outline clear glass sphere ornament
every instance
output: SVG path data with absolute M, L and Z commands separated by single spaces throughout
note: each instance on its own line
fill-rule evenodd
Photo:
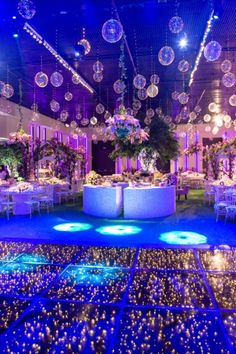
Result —
M 231 122 L 231 118 L 232 119 L 230 115 L 228 114 L 224 114 L 223 119 L 224 122 L 227 123 Z
M 189 115 L 188 107 L 186 106 L 182 108 L 180 112 L 181 120 L 185 120 L 188 119 Z
M 231 121 L 229 122 L 225 122 L 224 126 L 226 126 L 224 127 L 228 129 L 231 128 L 232 124 Z
M 102 36 L 104 40 L 110 43 L 114 43 L 119 41 L 122 37 L 123 33 L 123 28 L 122 24 L 118 21 L 114 19 L 110 19 L 103 24 L 102 31 Z
M 76 115 L 76 119 L 79 120 L 83 119 L 82 118 L 82 115 L 79 111 Z
M 33 112 L 31 120 L 34 122 L 38 121 L 39 119 L 39 113 L 37 112 Z
M 210 41 L 205 47 L 204 51 L 204 55 L 207 61 L 214 61 L 218 59 L 220 59 L 219 58 L 221 54 L 222 48 L 220 44 L 216 41 Z
M 195 106 L 194 110 L 196 113 L 200 113 L 202 110 L 202 108 L 198 105 L 196 106 Z
M 188 61 L 184 59 L 182 60 L 178 63 L 178 69 L 179 71 L 184 73 L 188 71 L 190 67 L 190 65 Z
M 80 83 L 80 80 L 78 75 L 73 75 L 72 78 L 72 82 L 77 85 Z
M 40 86 L 38 87 L 43 88 L 47 86 L 49 80 L 47 74 L 43 73 L 45 72 L 39 71 L 41 72 L 36 73 L 34 80 L 37 86 Z
M 103 79 L 103 74 L 101 73 L 94 73 L 93 76 L 93 80 L 96 82 L 101 82 Z
M 99 103 L 99 105 L 98 103 L 96 107 L 96 111 L 99 115 L 100 114 L 104 113 L 105 109 L 103 105 L 104 104 Z
M 217 111 L 217 104 L 215 102 L 211 102 L 208 106 L 208 110 L 213 113 Z
M 68 119 L 69 115 L 68 111 L 66 110 L 62 110 L 60 113 L 60 121 L 64 122 Z
M 219 127 L 218 126 L 214 126 L 212 129 L 212 134 L 215 135 L 219 132 Z
M 157 107 L 155 111 L 156 111 L 157 115 L 161 115 L 162 113 L 162 108 L 161 107 Z
M 105 69 L 104 68 L 103 64 L 99 61 L 97 60 L 93 65 L 93 71 L 96 73 L 103 73 L 101 72 Z
M 172 121 L 169 125 L 170 129 L 173 130 L 177 127 L 176 126 Z
M 157 96 L 159 91 L 158 87 L 154 84 L 152 84 L 148 86 L 147 89 L 147 95 L 151 98 L 153 98 Z
M 76 121 L 72 120 L 70 124 L 70 126 L 74 131 L 76 129 L 78 125 Z
M 178 100 L 178 98 L 180 94 L 179 92 L 175 91 L 173 92 L 172 92 L 171 96 L 173 100 Z
M 96 125 L 98 121 L 97 117 L 93 116 L 90 118 L 90 123 L 92 126 Z
M 117 94 L 121 94 L 126 88 L 126 87 L 125 83 L 121 80 L 116 80 L 113 85 L 114 92 L 115 91 Z
M 154 117 L 155 113 L 153 109 L 151 108 L 149 108 L 146 112 L 146 116 L 150 118 Z
M 133 112 L 132 108 L 128 107 L 126 110 L 127 115 L 133 116 Z
M 134 99 L 132 105 L 133 109 L 137 111 L 141 108 L 142 105 L 140 101 L 136 99 Z
M 82 118 L 81 123 L 82 126 L 87 126 L 89 123 L 89 119 L 87 118 Z
M 161 65 L 167 66 L 171 64 L 174 60 L 175 58 L 175 54 L 173 49 L 169 46 L 165 46 L 161 48 L 158 54 L 158 58 Z
M 217 127 L 222 127 L 223 125 L 223 115 L 221 114 L 219 114 L 214 117 L 214 122 Z
M 225 73 L 230 72 L 232 68 L 232 64 L 230 60 L 226 59 L 221 63 L 221 71 Z
M 234 94 L 230 96 L 229 100 L 229 104 L 234 107 L 236 107 L 236 94 Z
M 148 135 L 150 133 L 150 129 L 149 126 L 145 126 L 144 129 L 144 130 Z
M 73 98 L 73 94 L 72 93 L 68 91 L 68 92 L 65 93 L 64 97 L 66 101 L 71 101 Z
M 4 82 L 0 80 L 0 94 L 2 95 L 3 90 L 5 83 Z
M 172 121 L 172 117 L 168 115 L 164 117 L 164 121 L 166 124 L 170 124 Z
M 147 97 L 147 93 L 146 89 L 139 89 L 137 93 L 138 98 L 141 100 L 145 100 L 148 96 Z
M 106 111 L 104 115 L 104 119 L 106 120 L 110 118 L 112 116 L 110 112 L 108 111 Z
M 91 50 L 91 45 L 87 39 L 84 38 L 82 39 L 78 42 L 79 45 L 83 45 L 85 50 L 84 54 L 87 55 Z
M 222 78 L 222 83 L 225 87 L 229 88 L 234 86 L 236 81 L 236 78 L 234 73 L 228 72 L 224 74 Z
M 56 87 L 60 87 L 62 84 L 64 80 L 62 74 L 60 72 L 56 71 L 50 76 L 50 81 L 53 86 Z
M 184 23 L 181 17 L 177 16 L 172 17 L 169 21 L 169 29 L 171 32 L 176 34 L 181 32 L 182 31 L 184 27 Z
M 144 122 L 146 125 L 150 125 L 152 121 L 151 117 L 147 117 L 147 115 L 144 120 Z
M 203 118 L 204 122 L 210 122 L 211 120 L 211 115 L 207 114 L 205 114 Z
M 54 99 L 53 98 L 50 102 L 50 109 L 54 112 L 58 112 L 60 109 L 60 103 Z
M 188 103 L 189 97 L 189 95 L 187 93 L 183 92 L 178 96 L 178 100 L 181 104 L 185 105 L 184 104 Z
M 2 90 L 2 96 L 4 96 L 6 98 L 11 98 L 14 94 L 14 87 L 13 89 L 12 85 L 8 84 L 4 84 L 4 86 Z
M 18 4 L 18 12 L 23 18 L 28 20 L 33 18 L 36 12 L 36 9 L 34 4 L 33 1 L 29 0 L 20 0 Z
M 150 83 L 156 85 L 158 85 L 160 81 L 160 77 L 156 74 L 152 74 L 154 75 L 151 75 L 150 79 Z
M 133 82 L 133 84 L 135 88 L 139 89 L 143 89 L 145 87 L 146 83 L 146 79 L 143 75 L 139 74 L 138 74 L 134 77 Z
M 197 116 L 196 112 L 192 111 L 191 113 L 190 111 L 189 117 L 193 122 L 197 117 Z

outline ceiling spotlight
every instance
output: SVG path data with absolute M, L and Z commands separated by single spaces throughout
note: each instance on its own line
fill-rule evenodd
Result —
M 179 44 L 180 48 L 186 48 L 188 44 L 188 41 L 186 37 L 184 37 L 180 39 Z

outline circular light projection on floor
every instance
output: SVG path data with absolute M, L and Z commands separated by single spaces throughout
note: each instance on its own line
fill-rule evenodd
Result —
M 20 257 L 17 261 L 27 263 L 49 263 L 49 261 L 45 256 L 41 255 L 27 254 L 25 254 L 21 256 Z
M 108 235 L 119 235 L 119 236 L 136 234 L 140 232 L 141 232 L 142 229 L 138 227 L 129 225 L 115 225 L 111 226 L 104 226 L 97 229 L 95 230 L 101 234 Z
M 201 234 L 193 232 L 187 231 L 169 231 L 171 232 L 162 233 L 160 236 L 160 240 L 169 244 L 182 244 L 180 245 L 189 244 L 193 245 L 196 244 L 203 244 L 207 242 L 207 237 Z
M 82 268 L 74 267 L 72 268 L 71 268 L 66 272 L 65 277 L 69 278 L 73 278 L 77 285 L 82 285 L 86 284 L 97 285 L 110 280 L 116 279 L 118 275 L 118 270 L 114 268 L 107 267 L 95 268 L 86 267 Z
M 84 223 L 64 223 L 53 226 L 55 227 L 52 228 L 57 231 L 68 232 L 73 232 L 84 231 L 88 230 L 92 228 L 92 225 Z

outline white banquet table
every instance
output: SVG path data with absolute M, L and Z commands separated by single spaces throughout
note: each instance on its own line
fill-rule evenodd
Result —
M 146 187 L 129 187 L 124 190 L 124 218 L 129 219 L 144 219 L 149 218 L 164 217 L 175 213 L 176 209 L 176 187 L 174 186 L 158 187 L 160 186 L 150 186 Z

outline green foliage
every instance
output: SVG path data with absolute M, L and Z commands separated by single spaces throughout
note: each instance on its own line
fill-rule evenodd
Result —
M 0 164 L 7 166 L 8 166 L 11 172 L 16 171 L 17 171 L 17 169 L 22 163 L 22 156 L 20 147 L 18 143 L 14 143 L 16 144 L 7 145 L 9 144 L 0 144 Z
M 130 142 L 126 140 L 119 139 L 112 145 L 115 145 L 115 148 L 110 155 L 109 155 L 112 160 L 114 160 L 118 157 L 127 157 L 132 158 L 137 157 L 143 146 L 143 144 L 133 144 Z

